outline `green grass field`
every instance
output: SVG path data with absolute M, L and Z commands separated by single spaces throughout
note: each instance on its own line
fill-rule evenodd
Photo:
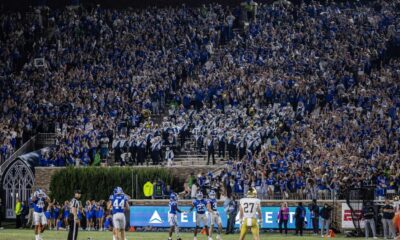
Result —
M 33 230 L 23 230 L 9 229 L 0 230 L 0 240 L 34 240 Z M 167 240 L 168 238 L 167 233 L 140 233 L 134 232 L 136 233 L 128 233 L 127 238 L 129 240 Z M 111 232 L 90 232 L 80 231 L 78 237 L 79 240 L 111 240 L 112 236 Z M 282 236 L 278 234 L 266 233 L 261 234 L 261 240 L 265 240 L 302 239 L 307 240 L 320 239 L 324 239 L 319 236 L 315 237 L 306 233 L 303 237 L 298 237 L 291 235 L 286 236 Z M 67 231 L 46 231 L 42 236 L 43 240 L 63 240 L 67 239 Z M 222 235 L 222 240 L 238 240 L 239 236 L 238 233 L 234 235 Z M 182 235 L 182 240 L 192 240 L 194 235 L 186 233 Z M 207 240 L 206 236 L 202 235 L 198 235 L 198 240 Z M 334 239 L 338 240 L 349 239 L 342 236 L 338 236 Z M 247 235 L 247 239 L 252 240 L 251 235 Z

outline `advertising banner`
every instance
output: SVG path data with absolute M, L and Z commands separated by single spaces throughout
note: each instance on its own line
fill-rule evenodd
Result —
M 342 228 L 345 229 L 355 229 L 352 219 L 352 216 L 351 211 L 347 203 L 342 203 Z M 357 215 L 361 217 L 362 215 L 362 204 L 361 204 L 356 208 L 358 209 L 354 209 Z M 364 227 L 364 222 L 365 221 L 361 220 L 360 225 L 360 227 Z
M 130 222 L 131 226 L 136 226 L 143 227 L 147 226 L 158 227 L 169 227 L 168 220 L 168 216 L 169 206 L 131 206 L 130 209 Z M 280 226 L 278 226 L 277 218 L 279 210 L 279 207 L 262 207 L 262 211 L 263 219 L 262 228 L 272 229 L 276 229 Z M 183 227 L 191 228 L 195 227 L 196 213 L 194 212 L 189 213 L 190 207 L 179 207 L 181 211 L 185 211 L 188 213 L 184 214 L 185 213 L 178 214 L 178 226 Z M 295 229 L 295 220 L 294 222 L 295 207 L 290 207 L 290 215 L 288 224 L 288 228 Z M 223 227 L 226 227 L 227 217 L 223 207 L 219 207 L 218 211 L 222 219 Z M 310 213 L 307 208 L 307 214 L 306 216 L 307 224 L 305 228 L 312 229 L 312 224 L 310 220 Z M 240 226 L 239 225 L 239 215 L 236 216 L 236 227 Z

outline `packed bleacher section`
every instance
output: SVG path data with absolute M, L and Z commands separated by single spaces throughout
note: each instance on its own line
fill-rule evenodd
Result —
M 214 181 L 238 194 L 245 192 L 247 187 L 253 185 L 266 197 L 334 197 L 343 187 L 377 184 L 377 196 L 384 196 L 389 190 L 397 193 L 400 182 L 398 162 L 400 138 L 399 111 L 400 105 L 400 61 L 388 57 L 388 44 L 399 33 L 400 25 L 398 7 L 399 1 L 380 0 L 369 3 L 334 3 L 322 4 L 314 2 L 297 6 L 282 4 L 260 5 L 256 17 L 244 31 L 236 31 L 238 17 L 236 9 L 214 4 L 198 8 L 180 7 L 174 8 L 131 10 L 112 10 L 99 8 L 74 10 L 51 10 L 47 19 L 36 21 L 16 13 L 0 15 L 0 64 L 1 86 L 0 98 L 3 104 L 0 121 L 1 159 L 6 159 L 26 139 L 25 135 L 54 130 L 58 133 L 58 144 L 42 155 L 41 166 L 89 165 L 109 157 L 110 150 L 116 153 L 115 159 L 120 162 L 124 160 L 121 154 L 130 152 L 130 163 L 143 164 L 148 156 L 157 164 L 163 161 L 163 151 L 167 145 L 178 151 L 185 148 L 185 142 L 192 141 L 199 152 L 206 152 L 211 143 L 228 161 L 226 168 Z M 38 68 L 33 64 L 35 58 L 44 58 L 47 66 Z M 161 123 L 156 123 L 147 115 L 162 115 Z

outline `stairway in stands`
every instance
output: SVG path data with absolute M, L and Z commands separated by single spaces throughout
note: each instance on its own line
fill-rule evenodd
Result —
M 175 165 L 188 166 L 203 166 L 207 164 L 207 151 L 204 149 L 203 153 L 200 153 L 196 148 L 194 139 L 191 139 L 186 141 L 185 146 L 181 151 L 175 153 L 174 163 Z M 220 166 L 224 164 L 224 160 L 222 157 L 218 157 L 218 155 L 217 150 L 214 156 L 215 156 L 215 160 L 216 164 L 214 165 Z M 210 165 L 212 165 L 212 159 L 210 159 Z

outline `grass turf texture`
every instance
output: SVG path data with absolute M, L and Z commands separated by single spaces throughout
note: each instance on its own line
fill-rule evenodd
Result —
M 0 240 L 34 240 L 34 234 L 32 230 L 3 229 L 5 230 L 0 230 Z M 127 240 L 168 240 L 168 235 L 166 232 L 148 233 L 135 232 L 133 233 L 127 233 Z M 291 233 L 287 236 L 274 233 L 262 233 L 260 236 L 262 240 L 268 240 L 301 239 L 305 240 L 324 239 L 319 236 L 313 236 L 307 233 L 302 237 L 293 236 Z M 112 236 L 111 232 L 92 232 L 80 231 L 78 236 L 78 240 L 111 240 Z M 63 240 L 67 239 L 67 231 L 45 231 L 42 235 L 43 240 Z M 239 240 L 239 234 L 227 235 L 223 234 L 222 237 L 223 240 Z M 181 234 L 182 240 L 193 240 L 193 233 L 185 233 Z M 347 238 L 341 235 L 340 235 L 333 238 L 337 240 L 352 239 L 365 239 L 363 238 Z M 198 234 L 198 240 L 207 240 L 206 236 Z M 252 238 L 251 234 L 248 234 L 245 238 L 251 240 Z M 216 239 L 216 233 L 213 237 L 213 239 Z M 174 240 L 176 239 L 175 234 L 173 237 Z

